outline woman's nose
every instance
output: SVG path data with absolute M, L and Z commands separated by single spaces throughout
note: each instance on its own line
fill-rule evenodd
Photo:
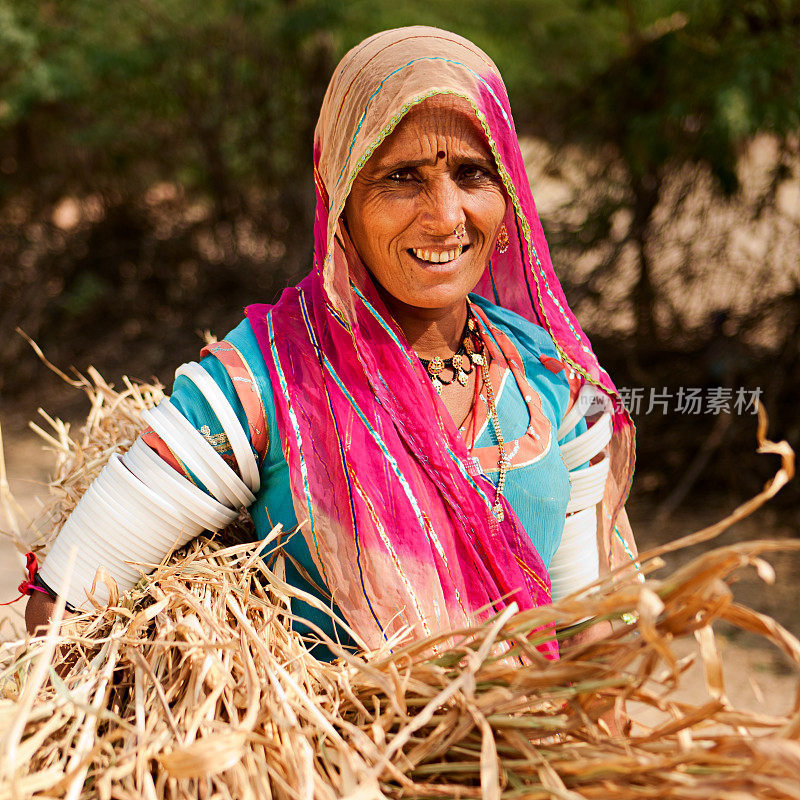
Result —
M 451 235 L 458 225 L 465 220 L 461 191 L 457 183 L 449 176 L 443 176 L 429 184 L 424 195 L 423 206 L 420 211 L 420 222 L 427 233 L 436 236 L 446 236 Z

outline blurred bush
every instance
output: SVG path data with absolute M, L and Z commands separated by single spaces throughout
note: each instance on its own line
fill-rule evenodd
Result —
M 311 141 L 322 94 L 335 63 L 345 50 L 375 30 L 405 24 L 434 24 L 469 36 L 495 58 L 508 84 L 520 135 L 527 136 L 534 180 L 555 190 L 544 206 L 544 221 L 568 295 L 621 383 L 656 385 L 662 379 L 712 381 L 721 361 L 738 365 L 716 380 L 772 381 L 766 397 L 778 429 L 800 439 L 794 397 L 800 371 L 800 202 L 790 188 L 800 183 L 798 143 L 800 124 L 800 6 L 793 0 L 432 0 L 387 3 L 316 0 L 137 0 L 130 3 L 0 0 L 0 328 L 5 334 L 0 356 L 0 391 L 8 399 L 33 386 L 40 368 L 11 330 L 19 324 L 59 363 L 94 364 L 113 373 L 123 368 L 144 377 L 196 355 L 198 328 L 223 333 L 240 318 L 242 304 L 271 298 L 310 267 L 313 200 Z M 658 425 L 642 419 L 646 438 L 660 448 Z

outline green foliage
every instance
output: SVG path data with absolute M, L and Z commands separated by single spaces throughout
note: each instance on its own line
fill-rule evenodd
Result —
M 400 2 L 309 0 L 215 0 L 198 6 L 185 0 L 145 0 L 133 3 L 2 0 L 0 7 L 0 133 L 6 132 L 8 150 L 13 132 L 26 127 L 34 151 L 24 154 L 37 174 L 46 173 L 49 197 L 92 185 L 137 192 L 155 180 L 177 179 L 213 199 L 222 216 L 244 207 L 250 190 L 296 194 L 298 182 L 308 184 L 308 152 L 318 103 L 333 64 L 343 51 L 377 29 L 423 22 L 449 28 L 470 37 L 494 56 L 508 83 L 520 130 L 616 147 L 633 176 L 652 174 L 668 159 L 707 161 L 727 189 L 734 189 L 733 163 L 737 146 L 758 130 L 791 131 L 800 125 L 800 61 L 797 56 L 800 11 L 791 0 L 503 0 L 407 0 Z
M 99 0 L 0 0 L 0 212 L 0 249 L 11 270 L 0 291 L 12 300 L 0 314 L 3 322 L 23 307 L 47 329 L 46 301 L 34 293 L 50 271 L 95 276 L 68 306 L 77 318 L 106 303 L 120 262 L 131 259 L 137 274 L 154 275 L 153 298 L 183 297 L 188 315 L 227 291 L 234 306 L 274 283 L 263 275 L 296 275 L 309 267 L 313 196 L 310 161 L 313 130 L 325 85 L 339 56 L 365 36 L 391 26 L 425 23 L 451 29 L 472 39 L 495 58 L 508 84 L 519 130 L 562 143 L 574 142 L 614 155 L 625 190 L 596 202 L 597 216 L 574 236 L 579 245 L 592 248 L 609 236 L 611 215 L 622 206 L 635 211 L 629 237 L 643 249 L 663 176 L 683 163 L 708 164 L 724 191 L 736 191 L 736 156 L 741 144 L 760 130 L 785 135 L 800 127 L 800 12 L 794 0 L 427 0 L 337 2 L 332 0 L 139 0 L 122 4 Z M 103 210 L 67 235 L 52 228 L 52 211 L 64 197 L 93 198 Z M 194 307 L 180 282 L 184 263 L 202 264 Z M 174 186 L 177 198 L 169 209 L 148 199 L 153 186 Z M 267 257 L 244 253 L 241 226 L 266 245 Z M 61 241 L 73 235 L 91 242 L 90 253 Z M 108 221 L 112 208 L 128 223 L 124 232 Z
M 800 124 L 797 57 L 798 11 L 794 2 L 741 0 L 600 1 L 574 0 L 479 0 L 384 3 L 362 0 L 346 3 L 305 0 L 298 2 L 218 0 L 198 6 L 185 0 L 115 4 L 89 0 L 35 4 L 5 0 L 0 7 L 0 48 L 4 128 L 23 119 L 44 104 L 70 104 L 95 134 L 84 136 L 128 156 L 161 150 L 165 126 L 179 125 L 175 138 L 197 125 L 216 128 L 228 119 L 224 140 L 231 150 L 251 149 L 250 136 L 271 125 L 274 134 L 293 131 L 308 91 L 318 94 L 328 72 L 314 73 L 313 64 L 322 49 L 329 62 L 366 35 L 384 27 L 423 22 L 450 28 L 475 40 L 494 56 L 507 79 L 525 127 L 555 116 L 567 121 L 580 110 L 595 123 L 582 131 L 590 137 L 619 137 L 622 119 L 635 129 L 652 129 L 676 138 L 667 126 L 712 129 L 719 140 L 735 140 L 764 128 L 787 130 Z M 652 124 L 632 124 L 633 117 L 653 118 Z M 288 144 L 272 135 L 279 152 Z

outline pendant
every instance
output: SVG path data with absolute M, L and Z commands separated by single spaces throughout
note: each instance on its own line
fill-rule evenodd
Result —
M 432 384 L 435 389 L 437 392 L 437 394 L 441 394 L 442 389 L 443 385 L 441 381 L 439 381 L 435 376 L 432 380 Z
M 492 512 L 498 522 L 502 522 L 504 519 L 504 509 L 501 502 L 498 501 L 492 508 Z
M 458 381 L 461 386 L 465 386 L 468 380 L 468 376 L 464 369 L 464 365 L 462 355 L 457 353 L 452 358 L 452 368 L 455 374 L 454 376 Z
M 474 364 L 482 366 L 484 363 L 484 356 L 480 353 L 473 353 L 471 357 Z
M 440 356 L 436 356 L 432 359 L 431 359 L 428 365 L 428 373 L 432 376 L 436 376 L 444 369 L 445 365 L 443 360 Z

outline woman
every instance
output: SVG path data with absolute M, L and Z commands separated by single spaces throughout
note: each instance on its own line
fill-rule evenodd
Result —
M 39 581 L 80 607 L 97 566 L 104 566 L 124 589 L 138 576 L 125 562 L 151 562 L 203 529 L 219 529 L 239 507 L 249 507 L 262 538 L 278 523 L 301 531 L 287 542 L 287 579 L 307 595 L 293 611 L 334 636 L 319 599 L 334 605 L 361 646 L 373 649 L 407 627 L 419 636 L 459 627 L 514 601 L 522 609 L 550 602 L 551 586 L 562 596 L 636 556 L 623 508 L 633 470 L 633 427 L 626 413 L 607 401 L 618 397 L 568 306 L 552 268 L 532 199 L 502 79 L 492 61 L 470 41 L 436 28 L 414 27 L 382 32 L 364 41 L 342 59 L 327 89 L 315 135 L 314 172 L 317 194 L 314 264 L 310 275 L 272 306 L 249 306 L 245 321 L 223 341 L 205 349 L 203 362 L 179 368 L 172 399 L 144 417 L 152 427 L 121 461 L 115 458 L 83 499 L 51 550 Z M 52 600 L 40 591 L 29 602 L 29 624 L 45 619 Z M 66 577 L 69 550 L 79 552 L 72 580 Z M 141 530 L 153 530 L 153 540 L 136 540 Z M 595 401 L 587 426 L 585 399 Z M 554 643 L 543 649 L 555 658 Z

